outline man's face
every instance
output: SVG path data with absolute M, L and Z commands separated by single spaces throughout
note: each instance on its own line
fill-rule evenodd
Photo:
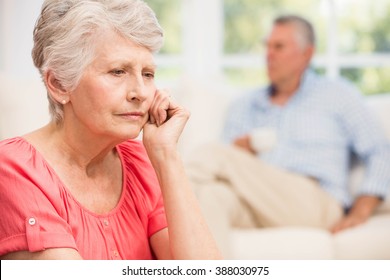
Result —
M 271 82 L 276 86 L 279 84 L 284 83 L 290 79 L 300 77 L 306 68 L 311 58 L 311 51 L 309 51 L 307 47 L 303 47 L 298 40 L 297 33 L 298 32 L 295 26 L 291 24 L 275 24 L 266 42 L 267 56 L 266 55 L 268 75 Z

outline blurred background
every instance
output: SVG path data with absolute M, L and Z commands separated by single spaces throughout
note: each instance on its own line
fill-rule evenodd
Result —
M 221 76 L 233 87 L 250 87 L 265 83 L 266 79 L 263 55 L 263 41 L 275 16 L 287 13 L 295 13 L 306 17 L 313 23 L 317 33 L 318 46 L 313 66 L 316 70 L 331 77 L 344 76 L 350 79 L 366 94 L 390 92 L 390 0 L 237 0 L 149 0 L 148 2 L 155 10 L 166 33 L 166 42 L 161 54 L 161 78 L 173 80 L 182 73 L 207 77 Z
M 179 88 L 182 81 L 192 81 L 191 85 L 206 84 L 222 85 L 226 91 L 244 92 L 248 89 L 266 84 L 263 40 L 267 35 L 275 16 L 290 13 L 302 15 L 312 21 L 317 33 L 317 51 L 312 65 L 315 70 L 333 78 L 343 76 L 349 79 L 366 95 L 378 95 L 390 91 L 390 0 L 191 0 L 145 0 L 154 10 L 165 32 L 165 45 L 156 58 L 158 66 L 156 79 L 159 87 Z M 38 71 L 34 68 L 31 57 L 32 41 L 32 32 L 42 4 L 44 0 L 0 0 L 0 139 L 24 133 L 45 124 L 48 119 L 46 94 L 39 77 Z
M 170 86 L 183 76 L 196 77 L 202 79 L 222 79 L 230 87 L 241 88 L 257 86 L 266 82 L 262 42 L 275 16 L 284 13 L 296 13 L 306 17 L 313 22 L 317 32 L 318 42 L 317 52 L 313 65 L 316 70 L 332 77 L 344 76 L 350 79 L 366 94 L 376 94 L 390 91 L 390 0 L 230 0 L 145 0 L 154 9 L 165 32 L 165 45 L 156 59 L 159 66 L 158 79 L 159 83 Z M 40 78 L 32 63 L 30 54 L 32 46 L 32 30 L 43 0 L 0 0 L 0 73 L 15 77 Z

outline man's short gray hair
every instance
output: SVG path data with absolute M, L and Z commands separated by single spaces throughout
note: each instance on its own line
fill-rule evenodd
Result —
M 105 30 L 115 32 L 141 46 L 145 47 L 154 53 L 160 49 L 163 43 L 163 32 L 156 18 L 155 14 L 144 1 L 140 0 L 45 0 L 43 5 L 33 33 L 34 45 L 32 52 L 34 64 L 39 70 L 42 77 L 50 70 L 64 89 L 71 90 L 77 86 L 84 70 L 93 61 L 95 54 L 95 46 L 94 42 Z M 61 123 L 63 118 L 63 105 L 54 100 L 48 92 L 50 115 L 57 123 Z
M 297 38 L 302 47 L 311 46 L 315 46 L 316 42 L 316 39 L 314 29 L 311 23 L 307 20 L 302 17 L 295 15 L 285 15 L 277 17 L 274 21 L 274 25 L 283 24 L 291 24 L 295 26 L 297 31 Z

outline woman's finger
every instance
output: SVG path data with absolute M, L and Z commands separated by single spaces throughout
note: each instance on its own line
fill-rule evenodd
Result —
M 159 90 L 155 93 L 155 97 L 152 104 L 150 109 L 149 112 L 152 117 L 157 125 L 159 126 L 165 122 L 167 120 L 168 116 L 168 111 L 170 107 L 170 103 L 169 96 L 167 91 Z

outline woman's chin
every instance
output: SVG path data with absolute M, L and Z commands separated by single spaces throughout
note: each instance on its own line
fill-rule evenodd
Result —
M 129 139 L 134 139 L 141 138 L 142 134 L 142 127 L 138 126 L 137 127 L 133 126 L 120 126 L 122 127 L 117 127 L 109 132 L 110 136 L 115 138 L 119 141 L 125 141 Z
M 134 139 L 141 138 L 142 134 L 141 136 L 141 131 L 139 130 L 137 131 L 131 131 L 123 134 L 123 140 Z

